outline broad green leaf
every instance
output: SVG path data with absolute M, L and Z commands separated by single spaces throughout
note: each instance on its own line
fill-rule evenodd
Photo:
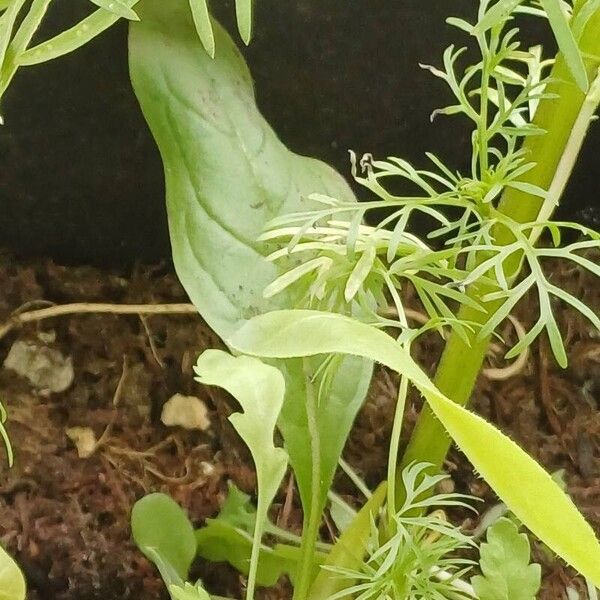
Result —
M 92 3 L 101 8 L 112 13 L 118 17 L 124 18 L 130 20 L 139 20 L 139 18 L 135 11 L 123 0 L 91 0 Z
M 582 91 L 587 92 L 589 87 L 589 82 L 583 58 L 570 26 L 569 22 L 561 7 L 561 0 L 540 0 L 543 7 L 546 12 L 560 50 L 569 69 L 578 86 L 580 87 Z
M 223 28 L 213 21 L 215 40 L 218 51 L 214 60 L 207 55 L 198 37 L 187 0 L 146 0 L 137 8 L 142 21 L 130 24 L 130 74 L 136 94 L 163 158 L 166 181 L 167 207 L 174 262 L 179 277 L 192 301 L 211 328 L 225 338 L 248 318 L 267 311 L 291 306 L 290 299 L 285 293 L 266 300 L 262 292 L 279 274 L 277 266 L 266 260 L 269 249 L 257 241 L 268 222 L 280 215 L 319 206 L 317 202 L 307 199 L 310 194 L 317 192 L 346 201 L 355 200 L 349 187 L 335 171 L 321 162 L 293 154 L 281 143 L 257 108 L 250 74 L 238 50 Z
M 67 54 L 78 49 L 99 35 L 118 21 L 120 17 L 113 12 L 103 9 L 99 9 L 92 14 L 71 28 L 46 41 L 39 44 L 29 49 L 17 57 L 16 61 L 19 66 L 29 66 L 49 61 Z M 124 8 L 133 8 L 140 0 L 120 0 Z
M 208 7 L 207 0 L 189 0 L 191 10 L 194 23 L 198 34 L 203 46 L 211 58 L 214 58 L 215 54 L 215 39 L 210 15 Z
M 196 553 L 196 541 L 193 527 L 185 513 L 173 499 L 163 493 L 153 493 L 142 498 L 134 505 L 131 516 L 131 525 L 133 538 L 136 544 L 145 556 L 157 566 L 167 586 L 174 584 L 181 585 L 187 577 L 189 569 Z
M 246 46 L 250 43 L 252 35 L 253 15 L 253 0 L 236 0 L 236 11 L 238 27 L 241 36 Z
M 503 517 L 487 530 L 487 543 L 483 543 L 480 548 L 480 564 L 483 576 L 475 576 L 470 580 L 480 600 L 534 600 L 541 584 L 541 567 L 537 564 L 530 564 L 530 546 L 526 534 L 519 534 L 516 524 Z
M 0 547 L 0 600 L 25 600 L 26 594 L 26 587 L 25 580 L 21 571 L 14 560 L 8 555 L 2 547 Z
M 320 513 L 324 507 L 342 451 L 356 416 L 364 401 L 372 375 L 372 363 L 356 357 L 349 357 L 339 364 L 335 377 L 328 394 L 320 399 L 317 407 L 316 424 L 318 435 L 320 466 L 318 504 L 313 508 L 311 502 L 313 488 L 312 475 L 313 462 L 310 450 L 315 440 L 311 439 L 306 406 L 306 392 L 302 361 L 288 361 L 280 366 L 286 376 L 286 399 L 278 424 L 283 436 L 297 482 L 306 517 L 313 509 Z M 315 366 L 321 361 L 315 361 Z
M 410 379 L 423 395 L 434 413 L 475 468 L 521 521 L 550 548 L 596 585 L 600 584 L 600 545 L 592 529 L 569 498 L 559 487 L 547 472 L 509 438 L 485 420 L 453 402 L 441 394 L 404 348 L 384 332 L 344 316 L 316 311 L 276 311 L 253 319 L 227 340 L 232 347 L 247 354 L 269 358 L 288 358 L 335 353 L 363 356 L 385 365 Z
M 234 357 L 220 350 L 207 350 L 199 357 L 195 371 L 198 376 L 197 380 L 204 384 L 222 387 L 237 399 L 243 409 L 243 413 L 235 413 L 228 418 L 249 449 L 254 461 L 257 475 L 258 491 L 257 511 L 253 542 L 254 546 L 249 569 L 248 598 L 253 597 L 260 544 L 267 520 L 268 509 L 278 489 L 287 468 L 288 456 L 284 450 L 274 445 L 273 438 L 278 417 L 283 405 L 285 389 L 285 379 L 279 370 L 256 359 L 244 356 Z

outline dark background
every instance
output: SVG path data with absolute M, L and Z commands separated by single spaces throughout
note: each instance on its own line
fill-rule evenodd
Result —
M 63 262 L 118 266 L 138 261 L 151 262 L 170 258 L 161 163 L 130 86 L 127 73 L 126 28 L 124 21 L 76 53 L 40 66 L 21 68 L 2 105 L 5 124 L 0 130 L 0 245 L 22 256 L 48 256 Z M 449 9 L 460 15 L 472 15 L 477 3 L 473 0 L 313 0 L 256 0 L 256 32 L 251 46 L 244 50 L 256 83 L 259 106 L 280 136 L 294 151 L 326 160 L 348 177 L 348 148 L 382 157 L 392 154 L 426 165 L 424 153 L 431 150 L 457 168 L 465 168 L 471 150 L 467 124 L 456 118 L 429 121 L 430 112 L 448 99 L 443 83 L 418 67 L 419 62 L 440 64 L 442 51 L 450 43 L 461 40 L 461 34 L 443 23 Z M 563 216 L 593 224 L 598 218 L 598 159 L 600 139 L 595 125 L 564 202 Z M 41 33 L 44 38 L 69 26 L 89 12 L 88 0 L 62 0 L 55 2 Z M 232 1 L 214 1 L 215 12 L 234 33 Z M 540 24 L 528 23 L 526 36 L 539 42 Z M 542 38 L 551 45 L 547 32 Z

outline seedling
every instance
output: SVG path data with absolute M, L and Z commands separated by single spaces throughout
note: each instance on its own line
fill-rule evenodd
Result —
M 180 279 L 203 317 L 238 356 L 210 350 L 198 358 L 197 373 L 202 384 L 222 386 L 238 400 L 242 410 L 230 419 L 251 452 L 258 475 L 257 508 L 234 491 L 219 517 L 197 532 L 178 507 L 165 496 L 150 496 L 137 505 L 132 517 L 134 537 L 144 553 L 157 565 L 174 600 L 208 599 L 203 583 L 186 581 L 195 554 L 218 560 L 224 555 L 248 577 L 247 598 L 252 600 L 257 585 L 271 583 L 284 572 L 293 582 L 295 600 L 339 598 L 479 598 L 483 600 L 533 598 L 539 584 L 539 569 L 529 564 L 529 542 L 504 520 L 494 525 L 481 549 L 481 574 L 468 581 L 468 567 L 454 552 L 475 543 L 431 509 L 463 503 L 464 497 L 431 495 L 451 438 L 524 526 L 595 585 L 600 585 L 600 545 L 591 527 L 548 473 L 497 428 L 465 408 L 491 338 L 524 295 L 533 291 L 539 300 L 539 318 L 505 356 L 508 360 L 523 352 L 541 333 L 547 336 L 558 364 L 565 366 L 568 358 L 553 310 L 553 299 L 568 303 L 600 328 L 598 316 L 578 299 L 553 283 L 544 272 L 545 260 L 560 258 L 598 275 L 600 270 L 584 253 L 600 246 L 600 234 L 580 225 L 550 221 L 600 101 L 600 2 L 594 0 L 481 0 L 473 22 L 451 17 L 447 21 L 480 52 L 477 61 L 463 69 L 464 49 L 448 47 L 439 66 L 424 66 L 447 84 L 455 100 L 435 113 L 435 119 L 456 115 L 472 123 L 472 151 L 470 171 L 461 174 L 433 153 L 425 170 L 398 159 L 353 158 L 353 177 L 379 199 L 358 203 L 342 178 L 320 163 L 293 154 L 280 143 L 255 107 L 250 74 L 232 42 L 210 16 L 205 0 L 93 1 L 101 8 L 74 28 L 32 48 L 28 47 L 50 0 L 33 0 L 21 21 L 24 0 L 4 2 L 0 33 L 1 93 L 21 66 L 37 64 L 74 50 L 122 17 L 131 19 L 129 52 L 132 83 L 163 157 L 174 260 Z M 320 525 L 342 449 L 365 394 L 376 362 L 401 375 L 386 477 L 332 546 L 319 539 Z M 288 466 L 293 470 L 305 516 L 301 539 L 274 527 L 267 512 Z M 541 48 L 523 49 L 515 18 L 547 19 L 561 51 L 555 59 L 544 58 Z M 415 338 L 433 329 L 448 337 L 436 377 L 432 381 L 410 357 Z M 412 385 L 427 401 L 404 456 L 399 455 L 405 404 Z M 410 285 L 416 292 L 429 321 L 414 327 L 402 297 Z M 249 41 L 252 21 L 251 3 L 239 0 L 235 5 L 242 39 Z M 414 214 L 423 213 L 437 225 L 428 237 L 418 237 L 411 228 Z M 386 207 L 391 213 L 377 225 L 364 225 L 367 212 Z M 418 193 L 392 193 L 387 183 L 394 178 Z M 266 532 L 280 540 L 275 546 L 264 543 Z M 564 246 L 565 230 L 580 237 Z M 274 444 L 276 428 L 284 440 L 283 448 Z

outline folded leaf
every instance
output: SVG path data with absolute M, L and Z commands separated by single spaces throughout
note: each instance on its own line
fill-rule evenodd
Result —
M 600 585 L 600 545 L 592 529 L 570 499 L 543 468 L 509 438 L 485 420 L 453 402 L 441 394 L 404 348 L 384 332 L 344 316 L 316 311 L 276 311 L 252 319 L 229 338 L 229 345 L 244 353 L 267 358 L 288 358 L 336 353 L 364 356 L 385 365 L 410 379 L 423 395 L 431 408 L 459 447 L 467 456 L 475 468 L 521 521 L 548 546 L 596 585 Z

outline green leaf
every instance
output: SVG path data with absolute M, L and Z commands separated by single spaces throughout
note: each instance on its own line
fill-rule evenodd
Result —
M 204 384 L 222 387 L 237 399 L 243 409 L 243 413 L 235 413 L 228 418 L 251 451 L 257 473 L 258 495 L 256 521 L 253 542 L 254 546 L 249 570 L 248 597 L 253 598 L 259 548 L 267 519 L 268 509 L 278 489 L 287 468 L 288 456 L 284 449 L 274 446 L 273 437 L 278 417 L 283 404 L 285 389 L 285 379 L 279 370 L 256 359 L 244 356 L 234 357 L 220 350 L 207 350 L 199 357 L 195 370 L 198 376 L 197 380 Z
M 21 571 L 14 560 L 8 555 L 2 547 L 0 547 L 0 600 L 25 600 L 26 594 L 26 587 L 25 580 Z
M 550 548 L 596 585 L 600 584 L 600 545 L 592 529 L 570 499 L 538 463 L 490 423 L 448 399 L 437 389 L 404 348 L 384 332 L 344 316 L 316 311 L 276 311 L 253 319 L 228 339 L 231 346 L 244 353 L 267 358 L 288 358 L 335 353 L 363 356 L 385 365 L 410 379 L 423 395 L 434 413 L 475 468 L 521 521 Z M 543 502 L 535 501 L 543 497 Z
M 212 59 L 215 55 L 215 39 L 210 15 L 207 0 L 189 0 L 191 10 L 194 23 L 199 37 L 206 51 Z
M 505 21 L 524 0 L 500 0 L 490 8 L 472 30 L 472 35 L 477 35 L 481 34 Z
M 221 337 L 226 337 L 248 318 L 267 311 L 290 306 L 289 295 L 282 294 L 266 299 L 262 292 L 279 274 L 278 267 L 265 259 L 270 249 L 257 240 L 269 221 L 280 215 L 321 206 L 306 198 L 315 191 L 350 203 L 355 200 L 346 182 L 332 169 L 321 162 L 293 154 L 281 143 L 257 109 L 250 73 L 238 50 L 223 28 L 213 21 L 215 42 L 219 50 L 214 60 L 208 56 L 198 37 L 187 0 L 145 0 L 139 8 L 140 22 L 130 24 L 130 72 L 136 94 L 162 155 L 166 178 L 167 207 L 175 268 L 190 298 L 211 328 Z
M 243 40 L 246 45 L 250 43 L 252 35 L 253 13 L 253 0 L 236 0 L 236 10 L 238 29 Z
M 570 26 L 567 18 L 562 9 L 560 0 L 540 0 L 543 7 L 546 12 L 560 50 L 571 73 L 577 84 L 583 92 L 587 92 L 589 88 L 589 82 L 583 58 Z
M 157 566 L 167 586 L 174 584 L 181 585 L 186 578 L 190 567 L 196 553 L 196 541 L 193 527 L 185 513 L 173 499 L 163 493 L 152 493 L 137 501 L 133 508 L 131 518 L 132 535 L 136 544 L 145 556 Z
M 192 585 L 189 583 L 185 583 L 184 587 L 173 585 L 169 586 L 169 592 L 173 600 L 211 600 L 210 596 L 200 585 Z
M 348 357 L 339 366 L 328 394 L 319 399 L 316 414 L 319 450 L 319 480 L 318 503 L 313 508 L 318 512 L 322 512 L 342 451 L 355 418 L 363 403 L 372 376 L 372 363 L 354 357 Z M 313 491 L 312 472 L 313 462 L 310 450 L 314 441 L 311 437 L 306 406 L 306 390 L 301 361 L 287 361 L 282 367 L 285 371 L 287 384 L 286 399 L 278 424 L 284 438 L 285 443 L 295 475 L 306 517 L 310 514 Z
M 241 491 L 234 485 L 230 483 L 228 495 L 216 519 L 207 519 L 205 526 L 195 532 L 198 546 L 198 554 L 204 558 L 213 562 L 228 562 L 243 574 L 248 575 L 252 550 L 252 536 L 248 534 L 255 529 L 257 515 L 255 507 L 251 504 L 249 496 Z M 282 575 L 287 574 L 294 580 L 300 555 L 299 548 L 282 544 L 277 544 L 272 548 L 261 544 L 256 579 L 259 586 L 274 586 Z M 267 521 L 266 531 L 276 536 L 294 537 Z M 317 553 L 315 557 L 315 563 L 325 562 L 325 555 Z M 314 568 L 316 575 L 317 563 Z
M 8 7 L 6 11 L 2 16 L 0 22 L 0 67 L 4 68 L 5 57 L 11 38 L 15 24 L 21 10 L 27 0 L 14 0 Z
M 76 25 L 52 38 L 33 47 L 24 52 L 15 61 L 20 66 L 28 66 L 42 63 L 55 59 L 78 49 L 99 35 L 118 21 L 120 17 L 113 12 L 103 9 L 99 9 Z M 123 7 L 132 8 L 140 0 L 121 0 Z
M 243 574 L 248 576 L 253 546 L 252 537 L 237 529 L 220 518 L 214 519 L 208 519 L 205 527 L 197 530 L 196 535 L 199 555 L 212 562 L 227 562 Z M 299 549 L 283 544 L 277 544 L 272 548 L 260 544 L 258 567 L 256 574 L 256 583 L 261 586 L 272 586 L 276 584 L 282 575 L 287 574 L 294 580 L 299 557 Z M 320 562 L 325 560 L 324 555 L 318 554 Z M 315 574 L 317 568 L 315 564 Z
M 91 0 L 92 3 L 105 10 L 112 13 L 118 17 L 136 21 L 140 19 L 137 14 L 124 0 Z
M 537 564 L 530 564 L 530 546 L 526 534 L 519 534 L 516 524 L 508 519 L 502 518 L 489 528 L 487 534 L 487 543 L 483 543 L 480 548 L 480 564 L 483 576 L 475 576 L 470 580 L 480 600 L 534 600 L 541 584 L 541 567 Z

